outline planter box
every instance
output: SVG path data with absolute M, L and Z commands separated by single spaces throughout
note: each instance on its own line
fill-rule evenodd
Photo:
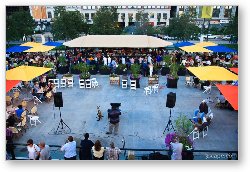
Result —
M 177 88 L 178 79 L 171 79 L 167 78 L 167 88 Z
M 114 85 L 115 84 L 120 85 L 120 77 L 110 77 L 110 85 Z
M 65 66 L 64 67 L 60 67 L 59 70 L 60 75 L 61 74 L 65 74 L 69 72 L 69 68 Z
M 148 85 L 160 84 L 159 83 L 159 77 L 155 78 L 156 77 L 149 77 L 148 80 Z

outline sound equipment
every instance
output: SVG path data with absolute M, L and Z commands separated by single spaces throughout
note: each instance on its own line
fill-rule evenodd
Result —
M 56 92 L 54 95 L 54 103 L 55 107 L 63 107 L 63 101 L 62 96 L 62 92 Z
M 176 93 L 171 92 L 167 94 L 167 98 L 166 107 L 171 108 L 173 108 L 175 106 L 176 98 Z
M 110 103 L 111 106 L 115 108 L 119 107 L 120 105 L 121 107 L 121 103 Z

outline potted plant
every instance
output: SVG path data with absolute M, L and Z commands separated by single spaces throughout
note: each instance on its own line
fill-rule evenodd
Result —
M 177 136 L 179 140 L 179 142 L 183 144 L 182 159 L 185 160 L 191 160 L 194 158 L 193 153 L 191 150 L 193 150 L 193 141 L 187 136 L 192 132 L 193 128 L 193 125 L 186 115 L 182 114 L 179 116 L 178 116 L 174 123 L 175 128 L 175 132 L 169 133 L 166 135 L 165 142 L 166 146 L 170 151 L 170 155 L 171 153 L 171 148 L 170 144 L 173 140 L 173 138 Z
M 104 65 L 100 67 L 100 71 L 99 69 L 100 74 L 105 75 L 109 75 L 110 73 L 110 68 L 106 65 Z
M 169 67 L 171 63 L 171 56 L 169 55 L 167 55 L 163 57 L 163 60 L 165 64 L 163 68 L 162 66 L 161 73 L 161 75 L 166 76 L 168 73 L 169 75 L 170 69 Z
M 45 66 L 43 67 L 48 68 L 52 68 L 52 71 L 51 69 L 48 73 L 47 71 L 46 81 L 47 83 L 49 79 L 56 79 L 56 74 L 54 72 L 54 68 L 55 66 L 53 62 L 49 62 L 43 65 Z
M 97 73 L 96 66 L 94 65 L 90 65 L 89 69 L 89 73 L 92 75 L 96 75 Z
M 186 74 L 186 67 L 182 64 L 180 65 L 178 65 L 178 73 L 177 71 L 178 76 L 185 76 Z
M 140 70 L 140 65 L 138 64 L 135 64 L 131 65 L 131 71 L 132 75 L 131 73 L 130 78 L 132 80 L 136 80 L 136 88 L 140 88 L 140 82 L 139 81 L 141 77 Z
M 80 79 L 90 79 L 90 75 L 91 76 L 89 72 L 89 66 L 85 63 L 79 63 L 73 67 L 75 68 L 73 69 L 76 69 L 80 71 L 82 73 L 79 75 Z
M 64 56 L 60 56 L 58 57 L 59 67 L 59 73 L 62 74 L 66 74 L 69 70 L 67 66 L 67 61 L 65 57 Z
M 119 75 L 122 75 L 126 72 L 127 68 L 126 70 L 126 65 L 124 64 L 119 64 L 115 71 L 115 73 Z
M 179 78 L 177 72 L 178 72 L 178 68 L 179 68 L 175 61 L 177 59 L 174 57 L 173 56 L 172 63 L 170 66 L 170 72 L 167 76 L 167 88 L 177 88 L 177 83 Z

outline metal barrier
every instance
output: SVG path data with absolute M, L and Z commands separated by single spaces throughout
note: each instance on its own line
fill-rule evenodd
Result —
M 119 157 L 119 160 L 126 160 L 130 159 L 141 160 L 164 160 L 171 159 L 171 158 L 170 154 L 169 156 L 170 150 L 162 149 L 143 149 L 123 148 L 119 148 L 123 151 L 122 152 Z M 210 150 L 192 150 L 188 151 L 183 151 L 184 155 L 185 153 L 192 157 L 193 155 L 193 160 L 238 160 L 238 151 L 230 151 Z M 17 160 L 28 160 L 28 154 L 26 146 L 28 145 L 24 144 L 14 144 L 15 148 L 14 150 L 16 157 Z M 60 151 L 61 146 L 57 145 L 49 145 L 50 147 L 50 151 L 52 158 L 52 160 L 64 160 L 64 152 Z M 79 159 L 79 148 L 81 147 L 77 147 L 77 159 Z M 132 152 L 134 153 L 132 157 L 132 158 L 127 155 Z

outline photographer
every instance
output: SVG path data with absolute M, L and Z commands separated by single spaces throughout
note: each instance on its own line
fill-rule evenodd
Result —
M 76 154 L 77 156 L 76 151 L 76 143 L 77 142 L 73 141 L 73 137 L 71 136 L 69 136 L 67 142 L 68 143 L 66 143 L 61 147 L 61 151 L 65 151 L 64 158 L 66 160 L 76 160 Z
M 119 121 L 119 117 L 121 114 L 120 110 L 117 106 L 113 106 L 111 107 L 113 108 L 108 110 L 109 127 L 109 132 L 106 132 L 106 134 L 112 134 L 113 129 L 114 131 L 114 135 L 117 135 L 118 133 Z

